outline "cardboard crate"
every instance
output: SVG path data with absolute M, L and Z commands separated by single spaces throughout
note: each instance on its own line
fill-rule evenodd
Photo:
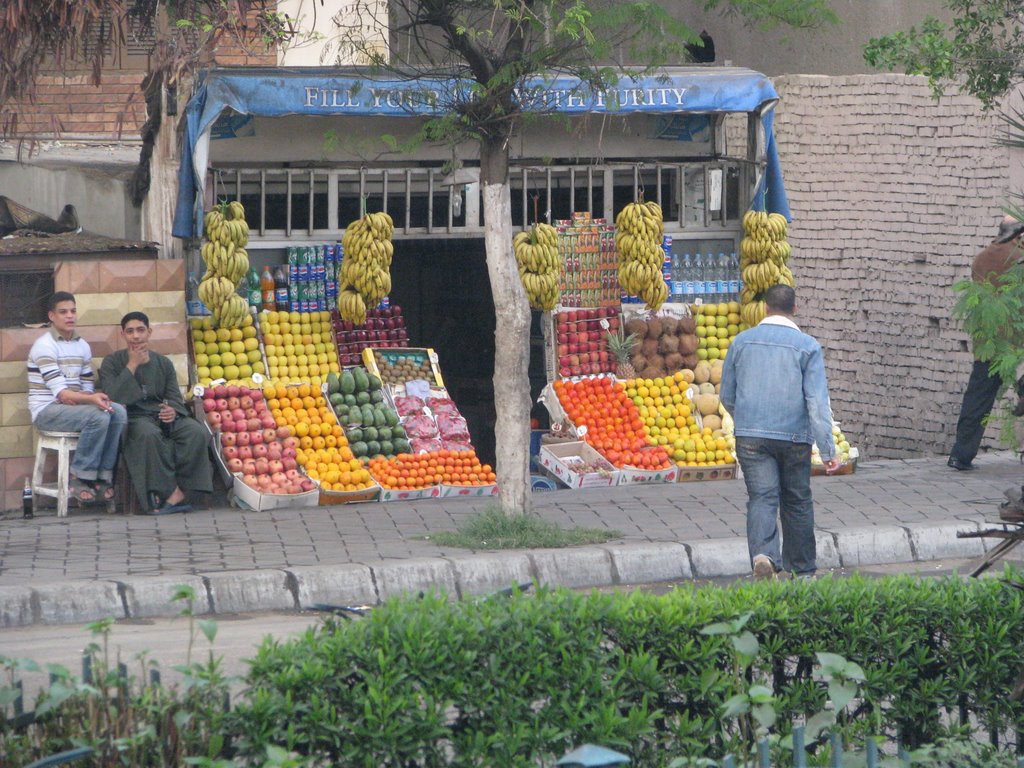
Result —
M 452 485 L 440 484 L 440 497 L 476 497 L 495 496 L 499 493 L 497 484 L 482 485 Z
M 738 476 L 736 470 L 737 464 L 733 464 L 709 466 L 679 466 L 678 482 L 687 482 L 717 480 L 727 480 L 734 479 Z
M 677 478 L 679 473 L 679 468 L 674 465 L 666 469 L 646 470 L 630 467 L 619 467 L 620 477 L 619 484 L 630 484 L 671 483 L 677 482 Z
M 362 357 L 364 365 L 367 371 L 381 378 L 380 371 L 377 364 L 377 358 L 378 354 L 389 360 L 394 358 L 411 357 L 416 361 L 429 360 L 433 377 L 432 386 L 445 387 L 439 367 L 437 353 L 431 348 L 392 348 L 370 347 L 363 350 Z
M 589 464 L 600 461 L 607 462 L 594 448 L 582 441 L 556 444 L 542 445 L 538 455 L 538 464 L 561 482 L 571 488 L 609 487 L 617 485 L 620 480 L 620 472 L 614 469 L 603 472 L 595 472 L 582 474 L 572 468 L 571 463 L 572 458 L 578 458 Z
M 240 474 L 234 474 L 233 489 L 235 499 L 239 504 L 256 511 L 260 511 L 288 507 L 312 507 L 318 505 L 320 492 L 318 488 L 298 494 L 266 494 L 251 488 L 244 483 Z
M 441 495 L 441 489 L 440 484 L 422 489 L 387 489 L 382 487 L 380 494 L 379 501 L 383 502 L 396 501 L 408 501 L 432 498 L 439 498 Z
M 342 491 L 326 490 L 319 487 L 319 506 L 331 506 L 352 503 L 366 502 L 371 501 L 375 502 L 379 499 L 382 488 L 375 482 L 372 487 L 354 491 Z

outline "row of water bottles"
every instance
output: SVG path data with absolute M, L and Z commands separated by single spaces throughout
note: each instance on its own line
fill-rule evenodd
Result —
M 736 253 L 674 253 L 666 253 L 665 271 L 670 293 L 669 301 L 677 303 L 714 303 L 738 301 L 742 288 L 739 261 Z

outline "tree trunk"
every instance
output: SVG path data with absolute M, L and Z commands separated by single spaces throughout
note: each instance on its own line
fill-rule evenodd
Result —
M 500 505 L 506 514 L 528 514 L 531 510 L 532 502 L 529 470 L 530 414 L 529 359 L 530 307 L 519 276 L 512 248 L 510 188 L 507 180 L 508 160 L 507 146 L 503 140 L 481 139 L 481 175 L 485 228 L 485 251 L 496 316 L 494 382 L 496 455 L 496 468 Z

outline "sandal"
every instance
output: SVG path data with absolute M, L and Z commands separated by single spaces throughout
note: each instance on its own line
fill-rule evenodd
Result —
M 80 505 L 91 505 L 97 503 L 97 491 L 92 485 L 85 481 L 76 477 L 69 480 L 69 494 L 77 500 Z
M 115 496 L 115 490 L 111 482 L 100 480 L 95 481 L 95 490 L 98 497 L 101 501 L 109 502 L 113 500 Z

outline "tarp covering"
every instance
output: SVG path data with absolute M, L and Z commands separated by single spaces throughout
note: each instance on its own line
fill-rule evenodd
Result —
M 229 108 L 238 114 L 271 117 L 291 115 L 424 117 L 437 114 L 455 99 L 464 99 L 469 85 L 451 79 L 379 79 L 354 69 L 304 68 L 250 68 L 208 71 L 187 107 L 185 136 L 179 175 L 179 194 L 173 232 L 178 237 L 201 236 L 203 195 L 202 188 L 208 160 L 209 134 L 215 120 Z M 557 75 L 531 80 L 520 91 L 521 102 L 527 111 L 567 114 L 605 113 L 612 114 L 757 112 L 779 99 L 770 79 L 760 73 L 740 68 L 668 68 L 656 75 L 622 79 L 615 89 L 591 93 L 577 78 Z M 789 215 L 772 130 L 772 109 L 765 109 L 761 119 L 767 139 L 767 168 L 760 182 L 754 205 Z

